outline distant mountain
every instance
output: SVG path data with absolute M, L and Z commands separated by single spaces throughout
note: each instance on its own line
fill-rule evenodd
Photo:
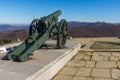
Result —
M 113 26 L 120 25 L 120 23 L 112 23 L 100 22 L 92 22 L 94 23 L 90 22 L 84 22 L 74 21 L 70 21 L 72 22 L 68 22 L 68 26 L 72 26 L 81 27 L 94 27 L 107 26 Z
M 85 22 L 71 21 L 72 22 L 68 22 L 68 28 L 69 36 L 81 38 L 79 37 L 116 37 L 120 36 L 120 23 L 113 23 L 99 22 L 95 22 L 93 23 L 89 22 Z M 0 25 L 0 39 L 3 38 L 15 38 L 15 39 L 19 37 L 19 38 L 23 38 L 23 39 L 28 37 L 28 33 L 29 25 L 13 25 L 4 24 Z
M 2 32 L 4 31 L 0 32 L 0 39 L 18 39 L 16 38 L 24 39 L 28 37 L 28 30 L 24 29 L 19 29 L 21 30 L 10 30 L 6 31 Z
M 73 27 L 71 26 L 78 27 L 108 27 L 112 26 L 110 27 L 115 26 L 119 26 L 120 24 L 120 23 L 114 23 L 113 25 L 113 23 L 99 22 L 92 22 L 94 23 L 90 22 L 84 22 L 74 21 L 70 21 L 69 23 L 68 21 L 68 26 Z M 24 29 L 28 30 L 29 29 L 29 25 L 27 24 L 11 24 L 13 25 L 9 24 L 0 24 L 0 32 L 3 31 L 8 31 L 13 30 L 11 31 L 16 30 Z
M 0 32 L 8 31 L 13 30 L 28 29 L 28 26 L 24 25 L 26 26 L 21 25 L 23 26 L 19 25 L 21 26 L 16 25 L 18 26 L 6 24 L 1 24 L 0 27 Z
M 76 37 L 116 37 L 120 36 L 120 24 L 118 23 L 113 23 L 115 24 L 111 23 L 99 22 L 92 23 L 88 22 L 68 22 L 68 26 L 70 26 L 68 28 L 69 36 Z

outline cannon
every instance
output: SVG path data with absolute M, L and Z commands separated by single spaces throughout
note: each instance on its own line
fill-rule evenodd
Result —
M 64 19 L 62 19 L 59 23 L 58 20 L 58 16 L 62 15 L 61 14 L 61 12 L 62 11 L 58 10 L 57 11 L 47 16 L 41 17 L 41 19 L 34 19 L 31 23 L 29 29 L 29 37 L 24 41 L 23 42 L 23 43 L 19 45 L 16 49 L 12 51 L 7 53 L 2 59 L 17 61 L 18 61 L 22 62 L 27 60 L 30 55 L 33 55 L 33 52 L 38 49 L 52 36 L 56 36 L 57 42 L 56 48 L 57 47 L 59 49 L 64 48 L 65 46 L 67 35 L 67 21 Z

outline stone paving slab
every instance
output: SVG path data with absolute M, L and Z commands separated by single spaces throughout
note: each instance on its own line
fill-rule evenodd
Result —
M 67 55 L 66 51 L 67 52 L 74 50 L 73 48 L 79 43 L 77 42 L 70 42 L 68 41 L 65 48 L 63 49 L 56 49 L 56 41 L 48 41 L 47 44 L 52 46 L 49 47 L 49 49 L 43 48 L 44 49 L 40 49 L 34 52 L 34 55 L 30 57 L 29 58 L 26 62 L 20 62 L 8 61 L 0 60 L 0 80 L 34 80 L 32 79 L 37 80 L 33 77 L 38 77 L 38 74 L 42 74 L 40 73 L 43 72 L 47 69 L 47 67 L 54 65 L 56 63 L 52 64 L 54 63 L 51 64 L 51 62 L 55 62 L 57 63 L 56 61 L 59 59 L 57 58 L 62 59 L 62 55 L 65 55 L 63 56 Z M 0 58 L 1 58 L 6 54 L 0 54 Z M 76 49 L 75 53 L 77 51 Z M 36 79 L 39 80 L 41 79 Z M 56 70 L 55 68 L 54 70 Z M 80 49 L 80 46 L 79 47 Z
M 96 63 L 96 68 L 117 68 L 117 63 L 114 61 L 101 61 Z
M 91 70 L 93 69 L 89 68 L 80 68 L 78 72 L 77 71 L 76 76 L 90 76 Z
M 95 80 L 93 78 L 85 77 L 73 77 L 73 80 Z
M 112 78 L 119 79 L 120 79 L 120 70 L 118 69 L 113 69 L 111 70 Z
M 90 67 L 91 68 L 95 67 L 96 62 L 94 61 L 86 61 L 85 67 Z
M 93 69 L 92 73 L 92 77 L 107 78 L 111 78 L 110 71 L 110 69 Z
M 54 80 L 72 80 L 72 76 L 59 75 L 55 77 Z
M 67 76 L 71 75 L 75 75 L 76 73 L 79 69 L 77 68 L 71 68 L 65 67 L 67 68 L 63 68 L 59 73 L 59 74 L 64 75 L 69 75 Z

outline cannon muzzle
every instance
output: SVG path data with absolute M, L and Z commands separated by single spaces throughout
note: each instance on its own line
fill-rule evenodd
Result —
M 48 20 L 48 21 L 52 19 L 54 16 L 54 18 L 58 18 L 61 14 L 62 12 L 59 10 L 55 11 L 54 13 L 50 14 L 47 16 L 46 15 L 46 20 Z

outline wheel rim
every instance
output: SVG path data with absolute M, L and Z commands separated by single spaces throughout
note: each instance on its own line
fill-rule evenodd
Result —
M 37 28 L 37 24 L 39 20 L 40 19 L 34 19 L 31 23 L 29 30 L 29 36 L 31 36 Z
M 66 42 L 67 34 L 67 21 L 65 20 L 61 20 L 59 24 L 58 34 L 57 39 L 57 48 L 64 48 Z

